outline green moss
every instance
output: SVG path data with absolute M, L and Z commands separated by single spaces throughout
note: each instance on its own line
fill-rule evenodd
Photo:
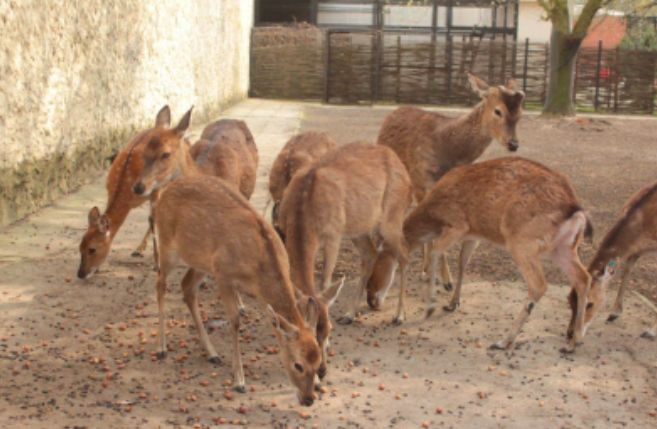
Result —
M 109 166 L 108 157 L 114 153 L 124 145 L 135 132 L 135 128 L 128 128 L 120 130 L 116 130 L 79 145 L 75 151 L 69 154 L 59 153 L 53 154 L 49 157 L 35 160 L 27 160 L 12 168 L 0 169 L 0 225 L 6 225 L 23 217 L 52 202 L 59 197 L 78 188 L 82 185 L 90 182 Z

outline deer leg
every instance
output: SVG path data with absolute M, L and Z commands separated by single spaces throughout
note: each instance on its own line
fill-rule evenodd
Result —
M 148 240 L 151 234 L 152 230 L 149 220 L 149 225 L 146 232 L 141 241 L 138 247 L 132 252 L 131 256 L 134 257 L 143 257 L 145 250 L 147 246 Z
M 586 269 L 582 264 L 577 253 L 577 249 L 572 247 L 572 244 L 565 244 L 555 250 L 553 254 L 553 259 L 556 264 L 566 275 L 571 283 L 572 287 L 569 298 L 571 309 L 571 318 L 567 333 L 569 344 L 568 348 L 562 348 L 561 352 L 570 353 L 574 352 L 576 345 L 580 342 L 584 335 L 588 326 L 584 320 L 591 278 Z
M 325 242 L 323 260 L 323 267 L 320 287 L 322 291 L 330 287 L 333 273 L 337 261 L 340 245 L 340 237 L 338 236 L 335 238 L 326 240 Z M 314 258 L 315 254 L 313 252 L 312 259 L 312 263 L 314 263 Z
M 433 251 L 438 255 L 444 254 L 450 247 L 461 239 L 466 229 L 462 228 L 449 228 L 445 227 L 437 238 L 433 241 Z M 437 306 L 438 299 L 435 286 L 428 282 L 427 287 L 427 295 L 429 303 L 425 317 L 429 317 L 434 313 Z
M 198 306 L 198 300 L 197 296 L 198 286 L 204 278 L 204 274 L 203 273 L 190 268 L 185 275 L 181 283 L 183 294 L 183 299 L 189 309 L 197 329 L 200 340 L 207 353 L 209 361 L 216 364 L 220 364 L 220 360 L 216 351 L 209 340 L 208 335 L 203 323 Z
M 459 257 L 459 268 L 456 286 L 449 305 L 443 307 L 444 311 L 452 312 L 460 306 L 460 297 L 464 273 L 467 265 L 472 255 L 478 246 L 479 242 L 472 240 L 465 240 L 462 245 Z
M 506 338 L 491 345 L 490 349 L 507 349 L 511 347 L 535 306 L 546 291 L 547 285 L 540 262 L 538 254 L 528 254 L 522 251 L 512 253 L 519 269 L 528 285 L 528 298 L 521 311 L 514 321 L 513 325 Z
M 359 250 L 361 261 L 361 270 L 359 282 L 356 288 L 355 294 L 349 305 L 349 308 L 342 318 L 347 319 L 355 317 L 359 304 L 361 301 L 369 279 L 372 273 L 377 254 L 377 251 L 370 237 L 366 235 L 352 240 L 353 244 Z
M 156 285 L 158 309 L 158 341 L 159 343 L 157 355 L 158 359 L 162 359 L 166 357 L 167 351 L 167 346 L 165 330 L 164 309 L 164 301 L 167 287 L 166 280 L 170 267 L 167 259 L 163 258 L 161 262 Z
M 611 322 L 617 319 L 622 314 L 623 310 L 623 299 L 624 293 L 627 283 L 629 279 L 630 273 L 633 267 L 636 263 L 639 258 L 639 254 L 635 254 L 628 258 L 625 265 L 622 267 L 621 281 L 614 304 L 611 311 L 610 315 L 608 317 L 607 321 Z
M 219 290 L 220 296 L 226 310 L 229 321 L 230 321 L 233 346 L 233 357 L 232 361 L 233 371 L 234 390 L 241 393 L 246 392 L 244 375 L 240 349 L 239 338 L 240 316 L 236 297 L 238 295 L 234 289 L 224 281 L 217 279 L 219 286 Z

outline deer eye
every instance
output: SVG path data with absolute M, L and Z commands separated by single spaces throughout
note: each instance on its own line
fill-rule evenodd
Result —
M 166 152 L 161 155 L 161 159 L 163 159 L 164 160 L 169 158 L 170 157 L 170 153 Z
M 495 108 L 494 112 L 496 116 L 501 117 L 502 117 L 502 112 L 499 108 Z
M 96 250 L 95 248 L 89 248 L 88 251 L 89 254 L 95 254 Z
M 587 303 L 586 307 L 587 309 L 591 309 L 593 307 L 593 303 L 589 302 L 590 303 Z
M 303 373 L 304 371 L 304 369 L 301 363 L 295 362 L 294 365 L 295 371 L 296 369 L 299 373 Z

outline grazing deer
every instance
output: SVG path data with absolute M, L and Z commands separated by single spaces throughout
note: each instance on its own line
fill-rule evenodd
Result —
M 279 211 L 279 224 L 286 238 L 286 246 L 290 260 L 293 281 L 306 295 L 315 296 L 314 273 L 314 262 L 317 251 L 323 247 L 324 257 L 321 284 L 324 291 L 328 289 L 336 262 L 342 236 L 350 238 L 361 256 L 361 277 L 356 299 L 351 300 L 347 313 L 338 320 L 342 324 L 352 323 L 359 299 L 364 290 L 378 252 L 373 242 L 382 243 L 383 253 L 392 255 L 393 259 L 405 261 L 407 253 L 401 230 L 404 214 L 411 202 L 411 186 L 407 171 L 393 151 L 382 146 L 358 142 L 343 146 L 326 155 L 306 169 L 293 177 L 284 194 Z M 322 306 L 320 315 L 325 318 L 328 326 L 328 311 Z
M 312 131 L 299 134 L 292 137 L 285 145 L 276 158 L 270 170 L 269 181 L 270 201 L 268 201 L 267 206 L 273 201 L 272 218 L 272 223 L 280 235 L 281 231 L 278 225 L 278 214 L 280 202 L 283 197 L 283 193 L 294 175 L 337 147 L 335 141 L 325 133 L 314 132 Z
M 245 123 L 239 120 L 219 120 L 205 127 L 200 139 L 190 149 L 182 137 L 189 125 L 191 117 L 191 108 L 177 127 L 152 137 L 144 149 L 143 153 L 144 165 L 133 186 L 134 193 L 138 195 L 148 195 L 155 190 L 165 186 L 178 177 L 192 175 L 212 175 L 223 179 L 235 186 L 245 198 L 249 199 L 255 187 L 258 153 L 253 137 Z
M 580 261 L 577 250 L 583 236 L 591 237 L 592 230 L 588 217 L 581 209 L 571 185 L 565 177 L 535 162 L 521 158 L 500 158 L 453 169 L 441 178 L 431 191 L 409 215 L 404 222 L 404 235 L 410 250 L 434 239 L 436 251 L 442 253 L 460 240 L 470 241 L 484 239 L 508 249 L 529 287 L 528 298 L 508 335 L 491 347 L 503 349 L 511 346 L 533 309 L 548 288 L 540 261 L 541 255 L 548 255 L 568 277 L 572 284 L 573 292 L 579 298 L 576 313 L 574 335 L 567 350 L 572 352 L 584 334 L 584 311 L 589 290 L 590 276 Z M 401 287 L 396 320 L 403 320 L 405 316 L 404 301 L 405 278 L 404 267 L 401 265 Z M 452 310 L 460 305 L 460 275 L 450 305 L 445 309 Z M 376 266 L 389 271 L 372 278 L 386 279 L 393 266 Z M 600 297 L 588 295 L 588 299 L 597 305 Z M 432 300 L 431 306 L 435 307 L 435 292 L 431 290 Z M 386 281 L 379 281 L 377 287 L 386 287 Z
M 136 195 L 132 192 L 132 185 L 144 166 L 143 151 L 146 144 L 151 138 L 166 131 L 170 125 L 171 117 L 169 106 L 164 106 L 157 114 L 154 127 L 141 132 L 134 137 L 128 145 L 119 152 L 112 162 L 106 181 L 108 200 L 105 212 L 101 214 L 98 207 L 93 207 L 88 214 L 88 228 L 83 237 L 79 246 L 81 259 L 77 275 L 81 279 L 87 279 L 91 277 L 105 260 L 109 252 L 114 238 L 130 211 L 149 200 L 153 203 L 157 198 L 157 193 L 153 194 L 148 197 Z M 137 249 L 133 252 L 133 256 L 141 256 L 145 249 L 151 230 L 150 226 Z
M 180 178 L 164 189 L 155 209 L 155 226 L 158 242 L 160 268 L 157 281 L 157 295 L 159 314 L 159 356 L 164 357 L 167 351 L 164 327 L 164 302 L 167 275 L 179 259 L 190 267 L 181 283 L 184 299 L 192 315 L 201 341 L 211 361 L 218 361 L 218 356 L 207 335 L 198 308 L 197 287 L 206 273 L 212 274 L 217 284 L 220 296 L 232 326 L 234 383 L 237 391 L 245 392 L 245 384 L 239 345 L 239 326 L 240 322 L 237 298 L 238 290 L 255 297 L 268 309 L 280 348 L 280 357 L 290 380 L 296 386 L 300 403 L 307 406 L 312 405 L 314 398 L 314 380 L 321 363 L 321 351 L 316 340 L 315 328 L 319 312 L 318 302 L 312 297 L 295 298 L 295 289 L 290 279 L 289 264 L 284 246 L 273 228 L 251 207 L 246 199 L 225 181 L 212 177 L 200 175 Z
M 618 265 L 622 268 L 621 281 L 613 308 L 608 318 L 610 322 L 616 320 L 623 312 L 623 295 L 632 269 L 641 256 L 657 251 L 657 182 L 653 182 L 632 195 L 625 204 L 621 215 L 604 238 L 595 256 L 589 266 L 589 273 L 592 277 L 591 290 L 590 294 L 598 295 L 597 300 L 588 304 L 585 320 L 586 326 L 601 308 L 593 304 L 596 302 L 604 302 L 607 285 L 617 270 Z M 653 329 L 645 331 L 641 336 L 648 337 L 655 337 L 655 326 Z M 571 305 L 577 304 L 577 296 L 570 296 Z M 570 337 L 575 321 L 571 321 L 571 325 L 568 331 Z
M 415 201 L 419 203 L 443 175 L 456 166 L 472 163 L 480 157 L 494 139 L 510 151 L 516 151 L 519 147 L 516 131 L 516 126 L 522 114 L 523 91 L 518 91 L 515 80 L 510 79 L 505 86 L 492 87 L 474 75 L 468 74 L 468 79 L 473 91 L 481 97 L 481 101 L 468 114 L 455 118 L 409 106 L 398 108 L 387 116 L 382 126 L 377 143 L 392 148 L 408 170 L 412 182 Z M 430 284 L 435 284 L 435 271 L 436 257 L 430 258 L 429 243 L 424 248 L 424 272 L 430 272 Z M 452 290 L 452 282 L 446 257 L 443 253 L 441 260 L 441 276 L 445 289 Z M 473 244 L 467 251 L 471 254 L 477 244 Z M 373 301 L 369 305 L 380 305 Z

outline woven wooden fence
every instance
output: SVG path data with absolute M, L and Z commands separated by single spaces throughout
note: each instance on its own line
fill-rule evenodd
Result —
M 467 72 L 471 72 L 493 84 L 501 84 L 513 76 L 525 92 L 527 105 L 540 106 L 544 103 L 547 86 L 549 50 L 547 44 L 460 37 L 436 37 L 427 32 L 333 31 L 305 25 L 289 27 L 256 27 L 253 31 L 251 53 L 251 95 L 257 97 L 314 100 L 345 104 L 382 102 L 451 105 L 470 105 L 477 100 L 467 84 Z M 653 114 L 655 109 L 655 72 L 657 53 L 614 50 L 581 49 L 577 61 L 574 98 L 579 110 Z

